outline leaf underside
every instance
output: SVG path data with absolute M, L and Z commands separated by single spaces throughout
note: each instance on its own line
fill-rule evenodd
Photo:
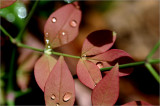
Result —
M 100 53 L 102 53 L 109 49 L 114 43 L 116 38 L 116 33 L 113 32 L 109 30 L 97 30 L 99 31 L 95 31 L 89 34 L 85 41 L 84 41 L 82 49 L 82 55 L 86 55 L 88 56 L 92 55 L 96 55 Z
M 15 0 L 0 0 L 0 8 L 4 8 L 9 6 L 13 4 L 13 3 L 17 1 Z
M 118 64 L 116 64 L 103 78 L 97 85 L 93 90 L 92 95 L 92 102 L 93 106 L 113 106 L 116 102 L 118 98 L 119 94 L 119 83 L 118 68 Z
M 83 84 L 92 89 L 93 89 L 98 82 L 102 79 L 101 73 L 98 67 L 93 63 L 87 60 L 84 60 L 80 59 L 77 65 L 77 75 L 79 79 Z
M 73 106 L 75 99 L 75 86 L 73 78 L 68 68 L 66 63 L 65 62 L 63 57 L 61 56 L 51 72 L 47 80 L 45 87 L 45 93 L 44 91 L 45 98 L 45 102 L 47 106 Z M 64 97 L 65 99 L 69 98 L 69 100 L 68 101 L 64 101 Z M 68 94 L 70 95 L 66 96 L 64 95 Z M 54 99 L 52 97 L 53 95 Z
M 92 59 L 89 61 L 91 61 L 96 64 L 99 63 L 103 64 L 102 65 L 102 66 L 101 68 L 113 66 L 117 63 L 120 65 L 123 64 L 134 62 L 134 61 L 130 55 L 124 51 L 122 50 L 116 49 L 113 49 L 109 50 L 101 54 L 94 56 L 88 59 Z M 125 76 L 130 74 L 133 70 L 133 68 L 127 68 L 123 69 L 120 69 L 119 72 L 119 76 Z M 107 73 L 106 71 L 105 73 Z
M 46 82 L 49 75 L 49 74 L 53 68 L 57 61 L 55 58 L 49 55 L 44 54 L 44 55 L 40 57 L 40 58 L 36 63 L 34 67 L 34 73 L 36 81 L 39 86 L 42 90 L 43 91 L 44 91 L 44 87 Z
M 46 23 L 44 29 L 45 39 L 49 39 L 50 43 L 53 49 L 54 48 L 61 46 L 70 42 L 75 39 L 75 38 L 78 34 L 80 21 L 81 21 L 81 11 L 74 5 L 75 3 L 73 4 L 68 4 L 60 8 L 51 14 Z
M 124 106 L 152 106 L 152 105 L 146 102 L 142 101 L 134 101 L 121 105 Z

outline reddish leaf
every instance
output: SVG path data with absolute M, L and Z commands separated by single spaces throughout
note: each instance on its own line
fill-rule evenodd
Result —
M 124 64 L 133 62 L 133 60 L 131 56 L 129 54 L 122 50 L 116 49 L 112 49 L 103 53 L 90 58 L 89 59 L 96 64 L 97 64 L 98 67 L 101 68 L 112 66 L 114 66 L 116 63 L 120 64 Z M 130 74 L 133 70 L 133 68 L 127 68 L 125 69 L 120 69 L 119 76 L 125 76 Z
M 93 90 L 92 95 L 92 102 L 93 106 L 113 106 L 116 102 L 119 95 L 119 83 L 118 68 L 118 64 L 115 64 L 117 65 L 113 67 L 104 77 L 97 85 Z
M 0 8 L 4 8 L 9 6 L 13 4 L 13 3 L 17 1 L 15 0 L 0 0 Z
M 65 62 L 63 57 L 61 56 L 58 61 L 57 63 L 51 72 L 47 80 L 45 87 L 45 102 L 47 106 L 72 106 L 74 104 L 75 98 L 75 86 L 73 78 L 68 68 L 66 63 Z
M 87 38 L 84 42 L 82 49 L 82 55 L 88 55 L 86 56 L 90 55 L 94 55 L 105 52 L 107 50 L 114 44 L 116 37 L 116 33 L 109 30 L 100 30 L 93 32 L 90 34 L 89 34 Z
M 78 34 L 78 31 L 81 18 L 81 11 L 77 8 L 76 8 L 75 4 L 70 4 L 66 5 L 56 11 L 50 15 L 50 16 L 47 21 L 45 25 L 44 31 L 45 35 L 45 39 L 47 39 L 49 40 L 52 47 L 53 48 L 61 46 L 68 43 L 74 39 Z
M 41 91 L 44 91 L 44 87 L 46 82 L 49 75 L 49 74 L 53 68 L 57 61 L 55 58 L 49 55 L 45 55 L 45 54 L 41 57 L 40 58 L 36 63 L 34 67 L 34 73 L 36 81 L 41 89 L 43 90 Z
M 101 73 L 99 69 L 96 65 L 91 62 L 87 60 L 80 59 L 77 65 L 77 75 L 79 79 L 83 84 L 92 89 L 93 89 L 98 82 L 102 79 Z
M 152 105 L 146 102 L 142 101 L 134 101 L 121 105 L 124 106 L 134 106 L 132 105 L 137 106 L 147 106 L 145 105 L 149 106 L 153 106 Z

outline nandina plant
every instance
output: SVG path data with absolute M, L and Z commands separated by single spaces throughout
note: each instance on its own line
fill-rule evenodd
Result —
M 75 85 L 73 77 L 68 67 L 64 58 L 65 57 L 75 58 L 79 59 L 76 71 L 78 78 L 84 85 L 92 90 L 91 98 L 93 106 L 113 106 L 116 102 L 119 96 L 119 78 L 125 76 L 130 75 L 133 71 L 133 67 L 128 66 L 135 66 L 131 63 L 138 65 L 127 52 L 117 49 L 110 49 L 113 45 L 116 40 L 116 32 L 106 29 L 98 30 L 90 33 L 85 40 L 83 44 L 80 57 L 62 53 L 56 52 L 55 53 L 54 49 L 67 44 L 74 40 L 77 36 L 79 32 L 79 27 L 81 20 L 81 12 L 80 7 L 77 2 L 73 2 L 65 5 L 58 9 L 50 15 L 44 26 L 44 33 L 45 49 L 43 50 L 35 48 L 22 44 L 19 40 L 15 39 L 9 34 L 6 31 L 2 26 L 0 27 L 3 33 L 9 37 L 12 43 L 16 44 L 18 47 L 22 47 L 30 49 L 37 51 L 43 52 L 42 56 L 37 61 L 34 66 L 34 74 L 36 81 L 38 85 L 44 93 L 44 98 L 46 106 L 73 106 L 75 102 L 76 97 L 75 90 Z M 123 104 L 123 106 L 138 105 L 136 106 L 143 105 L 151 105 L 141 100 L 140 100 L 138 101 L 133 101 L 129 103 Z M 2 0 L 3 2 L 1 9 L 10 5 L 16 1 L 10 2 L 5 2 Z M 58 59 L 52 55 L 59 55 Z M 148 63 L 148 61 L 146 65 L 150 63 Z

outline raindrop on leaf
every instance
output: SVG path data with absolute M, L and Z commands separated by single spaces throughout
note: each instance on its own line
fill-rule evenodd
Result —
M 56 96 L 53 94 L 52 93 L 51 99 L 54 100 L 55 100 Z
M 73 19 L 70 23 L 70 24 L 72 27 L 76 27 L 77 26 L 77 22 L 74 20 Z
M 58 20 L 54 17 L 52 19 L 53 24 L 54 23 Z
M 72 96 L 72 93 L 67 92 L 64 96 L 63 99 L 64 102 L 66 102 L 70 100 Z
M 101 62 L 97 62 L 96 64 L 100 70 L 100 68 L 103 68 L 103 63 Z
M 60 106 L 59 102 L 58 104 L 57 102 L 56 106 Z

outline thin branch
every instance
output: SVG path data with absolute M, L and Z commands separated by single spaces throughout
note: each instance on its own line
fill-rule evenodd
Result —
M 30 12 L 29 13 L 29 14 L 25 22 L 24 23 L 23 27 L 21 28 L 19 33 L 18 34 L 16 38 L 17 41 L 21 41 L 23 33 L 24 33 L 25 29 L 27 26 L 36 8 L 38 4 L 39 0 L 36 0 Z
M 157 44 L 156 44 L 148 55 L 147 58 L 147 60 L 151 58 L 155 52 L 156 52 L 160 45 L 160 39 Z
M 153 76 L 158 82 L 160 85 L 160 78 L 158 74 L 154 69 L 150 63 L 146 63 L 145 65 L 146 67 L 150 72 Z

